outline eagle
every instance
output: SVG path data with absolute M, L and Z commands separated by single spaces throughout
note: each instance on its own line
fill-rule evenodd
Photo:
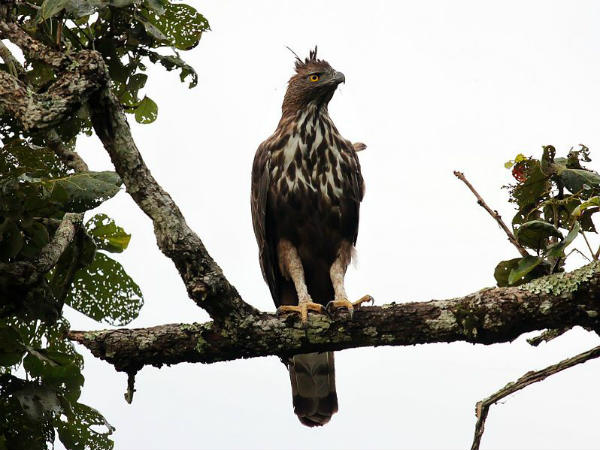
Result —
M 348 300 L 344 286 L 346 269 L 351 260 L 358 233 L 360 203 L 364 194 L 364 184 L 357 152 L 367 147 L 361 143 L 352 144 L 340 134 L 328 113 L 328 105 L 339 84 L 345 82 L 344 74 L 333 69 L 329 63 L 317 57 L 317 47 L 303 61 L 296 55 L 295 74 L 290 78 L 282 106 L 282 116 L 274 133 L 258 146 L 253 163 L 251 182 L 251 208 L 254 231 L 258 245 L 262 273 L 279 313 L 300 315 L 302 323 L 306 326 L 309 312 L 322 313 L 345 308 L 352 316 L 353 310 L 372 298 L 368 295 L 353 303 Z M 298 354 L 284 361 L 288 367 L 291 381 L 294 411 L 303 425 L 312 426 L 325 425 L 338 408 L 333 352 Z

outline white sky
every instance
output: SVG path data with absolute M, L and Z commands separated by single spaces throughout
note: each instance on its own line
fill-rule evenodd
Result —
M 520 152 L 539 156 L 543 144 L 554 144 L 562 153 L 582 142 L 592 148 L 593 167 L 600 168 L 600 6 L 597 2 L 517 1 L 230 1 L 192 3 L 209 19 L 212 29 L 195 49 L 184 56 L 200 73 L 199 86 L 191 91 L 179 84 L 176 74 L 155 71 L 146 91 L 160 106 L 159 119 L 151 126 L 132 125 L 134 137 L 155 177 L 168 190 L 244 299 L 263 310 L 274 309 L 259 268 L 249 209 L 249 177 L 254 150 L 275 128 L 293 61 L 286 44 L 303 56 L 316 43 L 320 54 L 347 77 L 330 106 L 331 116 L 347 139 L 366 142 L 370 148 L 360 155 L 367 191 L 361 212 L 358 267 L 348 271 L 347 286 L 351 298 L 371 293 L 378 303 L 457 297 L 494 284 L 493 269 L 499 260 L 519 256 L 451 170 L 463 170 L 485 199 L 509 221 L 513 210 L 500 186 L 512 180 L 502 164 Z M 276 357 L 215 364 L 142 369 L 137 378 L 137 391 L 132 406 L 122 400 L 127 378 L 79 347 L 86 357 L 84 401 L 100 410 L 116 428 L 116 449 L 301 449 L 445 449 L 470 447 L 476 402 L 529 370 L 540 368 L 598 344 L 599 339 L 579 329 L 534 349 L 521 338 L 511 344 L 476 346 L 464 343 L 352 350 L 335 354 L 340 412 L 320 430 L 302 427 L 293 413 L 288 374 Z M 596 448 L 600 438 L 595 405 L 600 401 L 597 381 L 600 363 L 597 359 L 515 394 L 491 410 L 481 448 L 530 449 Z M 101 207 L 134 235 L 129 249 L 117 257 L 142 288 L 147 303 L 131 327 L 206 320 L 207 315 L 189 299 L 174 267 L 156 248 L 151 224 L 124 192 Z M 82 155 L 96 171 L 112 167 L 96 138 L 83 141 Z M 73 329 L 105 328 L 69 309 Z

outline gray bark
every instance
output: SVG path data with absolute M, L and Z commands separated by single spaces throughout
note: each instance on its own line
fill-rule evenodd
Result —
M 403 345 L 461 341 L 484 344 L 508 342 L 527 332 L 552 328 L 580 326 L 600 330 L 600 263 L 594 263 L 567 274 L 550 275 L 519 287 L 487 288 L 461 298 L 425 302 L 392 304 L 374 307 L 361 307 L 351 320 L 346 314 L 339 313 L 333 318 L 317 314 L 311 316 L 305 329 L 296 316 L 279 317 L 275 314 L 260 313 L 247 315 L 238 322 L 193 324 L 173 324 L 141 329 L 123 329 L 86 332 L 71 331 L 70 338 L 88 347 L 94 355 L 114 365 L 117 370 L 131 372 L 147 365 L 158 366 L 183 362 L 200 362 L 204 363 L 270 355 L 285 356 L 298 353 L 339 350 L 366 346 Z

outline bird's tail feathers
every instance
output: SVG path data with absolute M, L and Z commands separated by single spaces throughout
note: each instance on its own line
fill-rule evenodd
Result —
M 329 422 L 332 416 L 338 409 L 337 395 L 335 385 L 335 369 L 333 352 L 325 352 L 323 353 L 312 353 L 296 355 L 290 359 L 288 366 L 291 381 L 294 411 L 302 423 L 310 427 L 323 425 Z

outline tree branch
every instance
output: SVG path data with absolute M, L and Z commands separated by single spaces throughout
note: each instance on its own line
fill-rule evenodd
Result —
M 42 248 L 38 257 L 35 262 L 20 261 L 12 263 L 0 263 L 0 274 L 12 277 L 13 284 L 22 285 L 34 284 L 40 276 L 51 270 L 67 247 L 72 241 L 76 232 L 76 228 L 75 223 L 80 222 L 81 214 L 70 213 L 65 214 L 56 231 L 52 239 L 46 246 Z
M 65 145 L 55 129 L 49 129 L 45 136 L 46 143 L 65 164 L 76 172 L 86 172 L 89 170 L 88 166 L 78 153 L 70 149 Z
M 189 295 L 198 305 L 206 310 L 215 321 L 221 322 L 227 320 L 238 321 L 249 315 L 258 314 L 257 310 L 243 301 L 235 289 L 224 276 L 221 269 L 208 253 L 201 240 L 188 226 L 181 212 L 168 193 L 164 191 L 151 174 L 136 146 L 124 113 L 113 93 L 108 89 L 104 89 L 92 97 L 89 103 L 92 122 L 96 132 L 110 156 L 117 172 L 121 177 L 129 194 L 153 222 L 158 246 L 162 252 L 174 262 L 183 280 Z
M 567 274 L 553 274 L 518 287 L 488 288 L 461 298 L 414 303 L 391 304 L 378 307 L 362 307 L 355 312 L 353 320 L 344 315 L 331 319 L 325 315 L 311 315 L 306 330 L 295 316 L 279 317 L 275 314 L 260 313 L 251 315 L 233 326 L 223 326 L 212 322 L 201 324 L 173 324 L 141 329 L 122 329 L 87 332 L 73 331 L 68 336 L 89 348 L 94 355 L 111 363 L 120 371 L 138 370 L 145 365 L 158 366 L 183 362 L 212 362 L 270 355 L 284 356 L 299 353 L 340 350 L 350 348 L 385 345 L 409 345 L 429 343 L 463 341 L 486 344 L 512 341 L 521 334 L 540 329 L 579 325 L 596 329 L 600 329 L 600 304 L 596 301 L 600 293 L 600 263 L 594 263 Z
M 491 209 L 471 184 L 466 178 L 462 172 L 458 171 L 453 171 L 454 175 L 459 179 L 464 182 L 471 192 L 475 195 L 477 199 L 477 203 L 482 207 L 493 217 L 504 232 L 507 236 L 509 241 L 514 245 L 522 256 L 529 256 L 529 254 L 525 248 L 519 244 L 517 240 L 512 232 L 506 225 L 502 219 L 498 211 Z
M 71 55 L 51 49 L 42 43 L 34 39 L 26 32 L 15 23 L 10 23 L 0 20 L 0 39 L 7 39 L 20 48 L 25 56 L 29 59 L 40 61 L 45 63 L 55 68 L 64 68 L 71 60 Z
M 476 408 L 476 415 L 478 419 L 476 425 L 473 443 L 470 450 L 478 450 L 482 436 L 484 432 L 485 423 L 489 411 L 489 407 L 506 397 L 534 383 L 541 381 L 550 376 L 574 366 L 595 358 L 600 357 L 600 346 L 599 346 L 575 356 L 567 359 L 538 371 L 531 371 L 526 373 L 516 381 L 509 383 L 504 387 L 489 397 L 477 403 Z
M 560 336 L 565 333 L 571 329 L 570 327 L 564 327 L 559 329 L 550 329 L 546 330 L 539 335 L 535 337 L 527 339 L 527 342 L 531 345 L 536 347 L 543 342 L 548 342 Z
M 54 51 L 32 38 L 15 24 L 10 24 L 0 21 L 0 38 L 7 38 L 20 47 L 28 58 L 36 59 L 46 63 L 57 69 L 58 79 L 53 82 L 45 92 L 37 93 L 16 77 L 6 72 L 0 72 L 0 109 L 16 118 L 26 131 L 44 129 L 57 124 L 67 118 L 82 105 L 93 92 L 99 89 L 108 82 L 108 73 L 101 55 L 97 52 L 85 50 L 69 54 Z
M 40 273 L 46 273 L 54 267 L 68 246 L 73 240 L 77 231 L 76 224 L 80 223 L 82 219 L 82 214 L 72 213 L 66 213 L 63 218 L 52 239 L 41 251 L 36 261 L 36 270 Z

